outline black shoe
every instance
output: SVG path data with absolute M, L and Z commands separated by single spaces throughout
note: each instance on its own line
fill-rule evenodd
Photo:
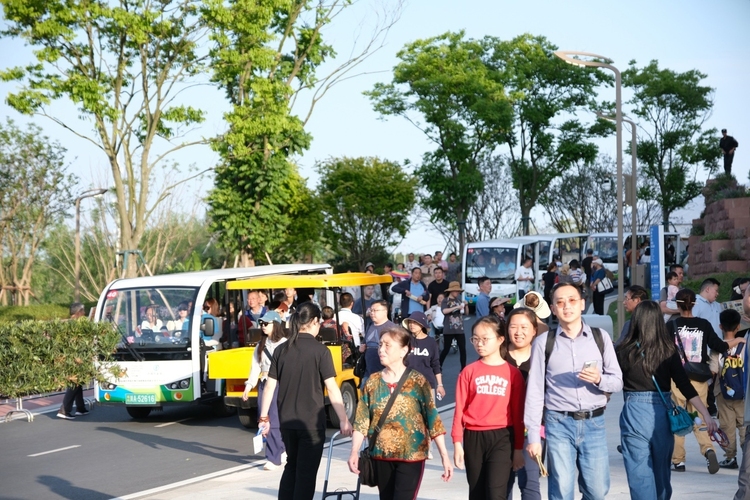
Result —
M 705 454 L 707 465 L 708 470 L 710 474 L 714 474 L 718 472 L 720 468 L 716 455 L 715 450 L 709 449 Z
M 57 413 L 56 417 L 59 418 L 69 420 L 74 420 L 75 418 L 74 416 L 67 414 L 61 411 Z
M 672 466 L 672 471 L 677 472 L 685 472 L 686 470 L 685 463 L 683 462 L 679 462 L 681 463 L 673 463 Z
M 720 468 L 731 469 L 738 469 L 738 465 L 735 457 L 731 459 L 726 459 L 718 464 Z

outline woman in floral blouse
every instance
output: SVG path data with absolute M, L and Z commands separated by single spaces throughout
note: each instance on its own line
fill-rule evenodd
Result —
M 370 454 L 374 459 L 380 499 L 412 499 L 416 498 L 423 474 L 431 439 L 435 441 L 440 454 L 444 471 L 442 479 L 449 482 L 454 471 L 445 444 L 445 429 L 432 399 L 430 383 L 418 371 L 411 370 L 386 419 Z M 352 439 L 352 449 L 348 464 L 352 473 L 359 474 L 358 465 L 359 451 L 366 436 L 372 434 L 393 391 L 406 369 L 406 358 L 410 349 L 410 336 L 405 329 L 398 327 L 385 330 L 381 337 L 378 351 L 380 362 L 385 367 L 382 371 L 372 374 L 365 385 L 357 410 Z

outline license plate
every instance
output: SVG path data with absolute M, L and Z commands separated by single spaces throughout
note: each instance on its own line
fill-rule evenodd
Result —
M 126 404 L 139 405 L 152 405 L 156 404 L 156 394 L 127 394 L 125 399 Z

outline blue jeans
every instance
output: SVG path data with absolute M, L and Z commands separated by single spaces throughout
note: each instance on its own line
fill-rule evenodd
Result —
M 535 459 L 532 459 L 525 449 L 528 444 L 528 440 L 524 440 L 524 455 L 525 467 L 517 471 L 511 470 L 508 485 L 508 489 L 507 500 L 513 500 L 513 487 L 517 477 L 522 500 L 541 500 L 540 479 L 540 469 Z
M 657 392 L 624 392 L 624 404 L 620 419 L 621 444 L 630 493 L 632 499 L 668 500 L 672 494 L 670 479 L 671 473 L 670 468 L 674 442 L 665 406 Z
M 552 500 L 573 500 L 575 495 L 575 487 L 576 467 L 578 471 L 578 483 L 584 500 L 603 500 L 607 494 L 610 486 L 609 467 L 609 459 L 607 447 L 604 415 L 582 420 L 575 420 L 558 412 L 546 410 L 545 415 L 549 475 L 548 486 L 548 498 Z

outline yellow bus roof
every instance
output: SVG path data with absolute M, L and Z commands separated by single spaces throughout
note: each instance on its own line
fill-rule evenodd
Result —
M 343 273 L 341 274 L 299 275 L 281 275 L 267 276 L 231 281 L 227 283 L 227 290 L 266 289 L 303 288 L 335 288 L 384 284 L 389 284 L 393 282 L 393 278 L 389 275 L 380 275 L 364 273 Z

